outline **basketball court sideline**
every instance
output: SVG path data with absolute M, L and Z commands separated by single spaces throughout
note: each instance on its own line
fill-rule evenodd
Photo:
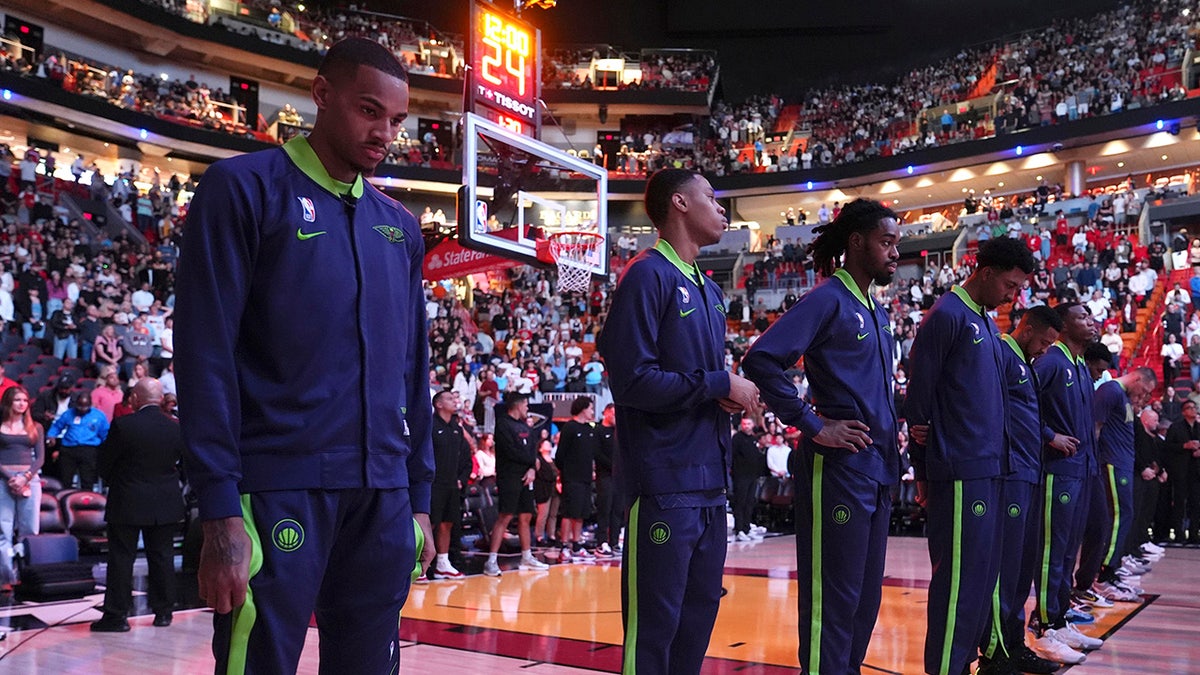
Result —
M 620 566 L 615 563 L 555 565 L 547 572 L 506 571 L 499 579 L 473 575 L 458 581 L 435 581 L 414 586 L 401 621 L 403 672 L 566 674 L 619 671 L 621 653 Z M 21 603 L 0 609 L 0 671 L 32 675 L 89 674 L 190 675 L 212 671 L 210 611 L 198 608 L 177 611 L 171 628 L 155 628 L 142 595 L 135 598 L 139 616 L 132 617 L 130 634 L 92 634 L 87 624 L 99 617 L 100 593 L 78 600 L 44 603 Z M 704 672 L 770 675 L 796 672 L 796 583 L 793 537 L 780 535 L 761 542 L 730 545 L 724 584 L 728 594 L 723 598 Z M 1200 602 L 1194 594 L 1200 578 L 1200 549 L 1172 548 L 1142 582 L 1148 593 L 1141 604 L 1120 603 L 1110 610 L 1096 610 L 1097 621 L 1083 631 L 1107 639 L 1104 648 L 1090 654 L 1084 664 L 1060 671 L 1080 675 L 1105 673 L 1170 674 L 1200 673 L 1200 647 L 1193 628 L 1200 623 Z M 929 568 L 924 539 L 894 536 L 890 541 L 883 602 L 864 671 L 880 673 L 920 673 Z M 317 673 L 317 630 L 312 627 L 297 673 Z

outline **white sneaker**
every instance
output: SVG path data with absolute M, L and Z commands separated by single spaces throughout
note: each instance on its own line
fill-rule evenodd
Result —
M 1109 600 L 1091 590 L 1087 590 L 1081 591 L 1077 589 L 1072 591 L 1072 599 L 1083 605 L 1089 605 L 1093 607 L 1105 608 L 1109 608 L 1113 607 L 1113 603 Z
M 1127 585 L 1140 583 L 1142 578 L 1141 575 L 1136 574 L 1123 567 L 1116 570 L 1115 574 L 1121 579 L 1122 584 Z
M 1045 634 L 1056 639 L 1072 649 L 1079 650 L 1090 650 L 1097 649 L 1103 645 L 1103 641 L 1098 639 L 1087 636 L 1080 632 L 1074 625 L 1069 622 L 1063 628 L 1055 629 L 1046 629 Z
M 753 540 L 750 534 L 743 532 L 738 532 L 735 536 L 735 541 L 740 542 L 749 542 Z
M 1140 596 L 1146 592 L 1143 587 L 1137 584 L 1128 582 L 1122 579 L 1117 585 L 1121 588 L 1124 588 L 1138 596 Z
M 1070 647 L 1049 635 L 1032 640 L 1030 648 L 1038 657 L 1048 660 L 1069 665 L 1083 663 L 1086 659 L 1085 654 Z
M 1122 562 L 1121 568 L 1127 571 L 1132 575 L 1142 575 L 1151 571 L 1149 567 L 1127 557 Z
M 523 556 L 520 562 L 519 567 L 520 570 L 530 570 L 541 571 L 548 570 L 550 566 L 534 558 L 531 556 Z
M 464 576 L 464 574 L 455 568 L 448 560 L 445 564 L 439 563 L 436 567 L 436 576 L 452 579 L 460 578 Z
M 614 557 L 614 552 L 608 543 L 604 542 L 595 550 L 595 557 L 605 559 Z
M 755 525 L 750 525 L 750 535 L 756 534 L 760 534 L 761 535 L 767 533 L 767 528 L 761 526 Z
M 562 564 L 572 563 L 572 553 L 570 547 L 565 547 L 560 550 L 559 558 L 559 562 Z
M 491 577 L 498 577 L 502 573 L 497 563 L 488 559 L 485 563 L 483 570 L 483 575 Z
M 1141 547 L 1141 552 L 1148 554 L 1161 556 L 1165 554 L 1166 549 L 1151 542 L 1146 542 Z
M 1139 596 L 1129 589 L 1119 584 L 1098 581 L 1093 584 L 1092 589 L 1096 594 L 1109 600 L 1117 602 L 1139 602 Z

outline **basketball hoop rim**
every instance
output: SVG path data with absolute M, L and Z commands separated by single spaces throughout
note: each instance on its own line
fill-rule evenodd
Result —
M 551 234 L 546 237 L 548 244 L 548 253 L 555 262 L 559 261 L 562 247 L 577 246 L 590 251 L 598 249 L 604 243 L 604 237 L 595 232 L 577 231 L 562 231 Z M 569 242 L 560 241 L 568 237 L 576 237 L 577 241 Z

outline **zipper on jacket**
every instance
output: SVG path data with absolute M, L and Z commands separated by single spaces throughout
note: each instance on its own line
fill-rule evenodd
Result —
M 363 451 L 362 476 L 364 488 L 368 485 L 368 415 L 366 347 L 363 331 L 363 314 L 362 310 L 363 282 L 361 264 L 354 229 L 354 219 L 358 199 L 349 193 L 340 196 L 347 217 L 348 233 L 354 261 L 356 286 L 355 303 L 355 311 L 360 363 L 360 395 L 362 410 L 361 442 Z

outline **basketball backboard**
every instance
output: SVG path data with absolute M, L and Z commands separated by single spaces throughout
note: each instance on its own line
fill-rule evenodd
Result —
M 554 265 L 548 246 L 550 236 L 563 232 L 583 232 L 595 234 L 607 240 L 607 171 L 602 167 L 534 139 L 519 134 L 479 116 L 469 113 L 463 117 L 463 184 L 458 197 L 459 243 L 463 246 L 512 258 L 531 264 Z M 593 274 L 606 275 L 608 267 L 608 245 L 602 245 L 587 263 Z

